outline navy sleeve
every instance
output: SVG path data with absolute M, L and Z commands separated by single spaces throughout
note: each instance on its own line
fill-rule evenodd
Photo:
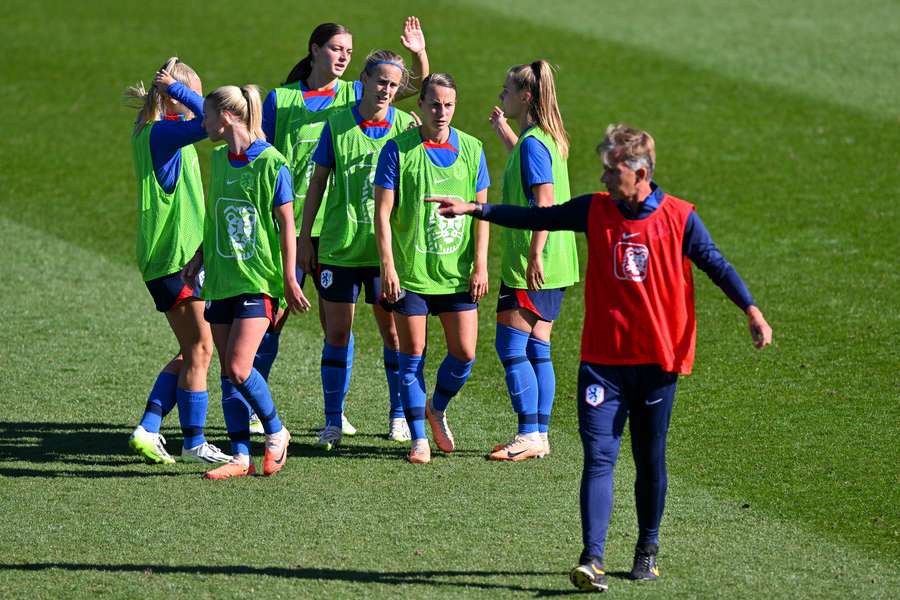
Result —
M 744 311 L 751 305 L 755 304 L 754 300 L 744 283 L 734 268 L 724 257 L 714 243 L 708 231 L 697 213 L 693 211 L 687 221 L 683 243 L 683 252 L 696 266 L 706 273 L 709 278 L 726 294 L 731 301 Z
M 325 122 L 317 145 L 312 156 L 312 161 L 318 165 L 334 170 L 335 162 L 335 157 L 332 137 L 330 131 L 330 124 Z
M 197 119 L 198 118 L 202 122 L 204 115 L 203 107 L 204 103 L 204 98 L 189 87 L 180 82 L 175 81 L 166 89 L 169 96 L 188 107 Z
M 487 164 L 487 160 L 484 156 L 484 147 L 481 150 L 481 158 L 478 162 L 478 179 L 475 180 L 475 191 L 478 192 L 488 189 L 491 185 L 491 177 L 488 171 Z
M 273 88 L 267 95 L 263 103 L 262 112 L 262 130 L 270 144 L 274 144 L 276 125 L 276 93 Z
M 395 190 L 399 185 L 399 153 L 398 148 L 394 140 L 389 140 L 384 146 L 379 155 L 374 181 L 374 186 L 379 186 L 385 189 Z
M 577 232 L 586 232 L 592 195 L 588 194 L 576 197 L 565 203 L 548 207 L 528 207 L 508 205 L 483 205 L 481 218 L 490 222 L 507 227 L 537 231 L 545 230 L 550 231 L 569 230 Z
M 275 186 L 273 200 L 273 207 L 284 205 L 294 200 L 294 195 L 292 182 L 292 178 L 287 166 L 283 166 L 279 169 Z

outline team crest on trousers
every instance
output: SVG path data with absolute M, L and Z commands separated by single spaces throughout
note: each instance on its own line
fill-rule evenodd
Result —
M 596 407 L 603 403 L 605 399 L 605 390 L 602 385 L 592 384 L 587 387 L 585 391 L 585 400 L 587 404 L 593 407 Z
M 614 273 L 617 279 L 621 280 L 638 282 L 646 280 L 650 256 L 649 248 L 645 244 L 625 242 L 620 241 L 616 243 L 613 254 L 614 266 Z

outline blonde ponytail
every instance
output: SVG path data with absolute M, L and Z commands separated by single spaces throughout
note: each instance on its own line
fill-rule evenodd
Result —
M 160 119 L 164 111 L 163 101 L 164 96 L 153 84 L 148 91 L 145 87 L 142 80 L 136 84 L 128 87 L 124 93 L 124 98 L 127 105 L 140 111 L 135 126 L 135 133 L 139 133 L 145 126 Z M 192 79 L 199 79 L 195 71 L 186 64 L 181 62 L 178 57 L 172 56 L 159 68 L 168 72 L 177 80 L 186 85 L 190 85 Z
M 253 139 L 265 139 L 265 135 L 262 130 L 262 103 L 259 88 L 251 83 L 241 87 L 229 85 L 219 87 L 206 96 L 206 101 L 210 103 L 210 108 L 218 113 L 228 112 L 235 116 L 244 123 Z
M 518 65 L 511 68 L 508 73 L 518 90 L 526 89 L 531 93 L 532 99 L 529 108 L 529 113 L 538 127 L 552 137 L 562 158 L 567 159 L 569 151 L 569 138 L 564 126 L 558 104 L 553 69 L 549 62 L 545 60 L 539 60 L 526 65 Z

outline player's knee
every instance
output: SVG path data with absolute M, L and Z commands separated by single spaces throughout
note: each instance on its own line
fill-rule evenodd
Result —
M 252 365 L 246 365 L 240 364 L 235 361 L 229 361 L 227 367 L 228 377 L 234 383 L 238 385 L 243 384 L 249 377 L 252 369 Z
M 348 347 L 351 336 L 350 330 L 340 330 L 338 331 L 329 331 L 326 335 L 326 340 L 329 345 L 339 347 Z
M 213 346 L 211 340 L 200 340 L 195 345 L 190 348 L 189 352 L 185 355 L 193 367 L 208 368 L 211 361 L 213 350 Z

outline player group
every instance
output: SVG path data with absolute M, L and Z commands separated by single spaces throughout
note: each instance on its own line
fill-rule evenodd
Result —
M 204 477 L 216 480 L 255 474 L 250 452 L 251 433 L 265 434 L 262 475 L 275 475 L 285 464 L 291 435 L 282 423 L 267 381 L 288 315 L 310 310 L 303 283 L 310 278 L 319 298 L 319 319 L 325 337 L 320 360 L 325 422 L 316 443 L 323 451 L 334 451 L 355 429 L 343 414 L 355 354 L 354 317 L 359 293 L 371 307 L 380 333 L 388 395 L 387 437 L 409 445 L 408 462 L 422 465 L 432 460 L 426 420 L 437 448 L 449 454 L 456 446 L 447 418 L 448 405 L 469 378 L 474 363 L 478 329 L 477 306 L 488 291 L 488 222 L 439 210 L 449 200 L 485 204 L 490 183 L 482 142 L 452 125 L 458 98 L 453 76 L 430 70 L 424 35 L 417 17 L 407 18 L 400 41 L 412 59 L 385 48 L 368 54 L 356 79 L 346 78 L 353 51 L 353 34 L 343 26 L 327 22 L 312 30 L 307 54 L 265 98 L 255 85 L 223 85 L 202 96 L 201 78 L 191 67 L 173 56 L 159 69 L 149 90 L 139 83 L 125 92 L 139 111 L 131 138 L 138 189 L 137 259 L 147 288 L 177 338 L 180 353 L 160 371 L 129 445 L 149 463 L 175 463 L 160 432 L 161 421 L 177 405 L 183 439 L 182 460 L 217 464 Z M 492 460 L 517 461 L 549 455 L 548 428 L 556 389 L 550 340 L 566 289 L 579 280 L 574 233 L 502 229 L 502 261 L 495 344 L 518 423 L 514 436 L 488 451 Z M 514 66 L 497 79 L 503 90 L 488 118 L 509 155 L 503 178 L 502 203 L 523 206 L 550 206 L 568 201 L 568 138 L 559 112 L 552 65 L 540 60 Z M 214 347 L 220 360 L 222 408 L 231 447 L 227 454 L 207 441 L 204 434 L 209 398 L 207 377 Z M 447 348 L 429 395 L 424 377 L 428 315 L 439 318 Z M 212 150 L 208 192 L 204 195 L 195 143 L 206 139 L 224 143 Z M 412 114 L 393 107 L 396 100 L 417 95 L 418 112 Z

